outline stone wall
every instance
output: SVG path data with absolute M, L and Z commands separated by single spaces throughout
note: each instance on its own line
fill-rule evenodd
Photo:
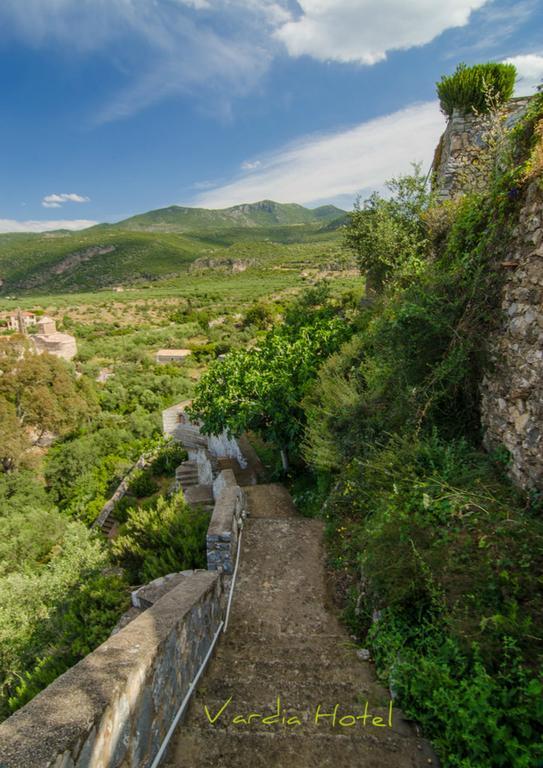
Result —
M 455 109 L 452 116 L 448 121 L 446 129 L 441 138 L 435 153 L 432 169 L 435 179 L 434 185 L 438 200 L 443 201 L 452 197 L 461 192 L 471 174 L 482 149 L 485 145 L 485 139 L 488 129 L 487 119 L 470 113 L 464 114 Z M 515 123 L 524 113 L 530 98 L 526 97 L 511 99 L 503 108 L 502 113 L 506 127 L 512 127 Z
M 130 469 L 119 484 L 111 497 L 104 505 L 95 521 L 93 522 L 92 527 L 98 527 L 102 528 L 114 509 L 116 504 L 125 496 L 128 491 L 130 484 L 137 472 L 148 467 L 159 453 L 159 449 L 142 455 Z
M 237 485 L 232 470 L 223 470 L 214 482 L 213 490 L 216 501 L 207 534 L 207 564 L 210 571 L 218 570 L 226 574 L 232 574 L 235 562 L 239 532 L 245 512 L 245 495 L 242 488 Z
M 0 726 L 0 765 L 5 768 L 149 768 L 177 711 L 209 648 L 222 619 L 223 607 L 223 582 L 218 574 L 207 571 L 195 571 L 192 575 L 64 674 Z
M 165 576 L 131 593 L 133 608 L 123 616 L 109 639 L 0 725 L 0 768 L 147 768 L 151 765 L 178 710 L 211 645 L 224 614 L 226 595 L 236 556 L 239 533 L 245 514 L 245 496 L 231 469 L 221 471 L 212 483 L 215 503 L 207 534 L 207 571 L 185 571 Z
M 491 364 L 482 383 L 482 421 L 485 432 L 485 443 L 489 450 L 504 446 L 511 454 L 510 474 L 521 487 L 543 489 L 543 280 L 543 192 L 537 179 L 528 186 L 523 203 L 512 249 L 503 268 L 508 270 L 502 297 L 502 316 L 499 329 L 489 342 Z

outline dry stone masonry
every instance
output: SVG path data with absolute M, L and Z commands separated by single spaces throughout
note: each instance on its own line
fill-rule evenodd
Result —
M 491 365 L 482 383 L 482 417 L 486 445 L 490 450 L 504 446 L 511 455 L 510 472 L 514 480 L 523 488 L 543 488 L 543 456 L 542 449 L 543 425 L 543 192 L 538 182 L 534 181 L 528 187 L 520 215 L 513 248 L 505 267 L 508 271 L 502 297 L 502 317 L 500 329 L 491 339 L 489 345 Z
M 510 454 L 509 471 L 512 478 L 520 487 L 527 489 L 543 489 L 543 237 L 543 193 L 539 180 L 534 180 L 528 187 L 521 202 L 520 213 L 510 252 L 501 266 L 506 272 L 501 305 L 501 315 L 497 320 L 498 328 L 487 342 L 490 362 L 481 386 L 481 414 L 485 445 L 490 450 L 505 448 Z M 434 157 L 434 188 L 441 202 L 461 194 L 485 142 L 486 121 L 473 114 L 461 114 L 455 110 L 440 141 Z M 506 124 L 510 128 L 524 114 L 530 98 L 511 99 L 502 111 Z
M 440 202 L 449 199 L 463 191 L 466 181 L 471 175 L 484 146 L 488 127 L 486 118 L 473 113 L 463 113 L 455 109 L 435 152 L 432 170 L 435 175 L 435 191 Z M 504 107 L 502 113 L 506 127 L 512 127 L 524 113 L 529 101 L 528 97 L 511 99 Z

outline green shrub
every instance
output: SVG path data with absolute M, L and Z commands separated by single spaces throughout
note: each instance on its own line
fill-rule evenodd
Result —
M 481 659 L 475 644 L 471 654 L 466 654 L 444 628 L 434 624 L 424 623 L 415 634 L 410 623 L 392 610 L 385 610 L 372 629 L 369 642 L 382 678 L 388 682 L 406 714 L 418 720 L 427 737 L 431 739 L 444 765 L 453 768 L 531 768 L 543 758 L 543 687 L 540 675 L 526 668 L 515 642 L 505 636 L 501 643 L 496 670 L 491 675 Z
M 426 179 L 421 173 L 420 166 L 415 165 L 413 174 L 393 179 L 386 184 L 391 194 L 387 199 L 375 193 L 361 205 L 358 200 L 344 232 L 345 245 L 354 253 L 361 270 L 366 277 L 368 289 L 379 292 L 390 278 L 400 282 L 419 270 L 426 250 L 426 225 L 421 215 L 427 208 L 430 200 Z
M 123 610 L 128 610 L 129 604 L 127 586 L 122 577 L 112 574 L 98 574 L 76 587 L 60 605 L 56 613 L 55 620 L 58 625 L 59 632 L 49 650 L 49 655 L 39 659 L 30 671 L 25 671 L 17 684 L 13 685 L 13 692 L 8 699 L 8 705 L 11 712 L 24 705 L 65 671 L 107 639 Z
M 152 473 L 156 476 L 166 475 L 170 475 L 174 473 L 176 468 L 188 457 L 186 450 L 182 446 L 177 443 L 173 443 L 166 446 L 153 461 L 151 468 Z
M 250 307 L 245 316 L 244 321 L 244 327 L 253 326 L 261 330 L 264 330 L 268 328 L 273 324 L 274 318 L 274 314 L 271 306 L 263 303 L 258 303 Z
M 121 528 L 120 534 L 112 544 L 114 555 L 127 572 L 132 584 L 145 583 L 171 572 L 194 568 L 206 568 L 206 535 L 210 517 L 206 511 L 189 508 L 180 492 L 169 500 L 160 497 L 151 507 L 128 510 L 128 520 Z
M 159 489 L 158 483 L 156 482 L 150 469 L 138 470 L 132 476 L 130 481 L 128 490 L 130 494 L 135 496 L 138 498 L 144 498 L 155 494 Z
M 455 108 L 464 114 L 474 110 L 480 113 L 488 112 L 491 108 L 507 101 L 513 94 L 516 76 L 516 67 L 512 64 L 489 62 L 468 67 L 462 63 L 458 65 L 456 70 L 451 76 L 444 76 L 436 85 L 442 111 L 450 118 Z

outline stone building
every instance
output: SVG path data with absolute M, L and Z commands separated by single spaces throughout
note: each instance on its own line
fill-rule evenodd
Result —
M 32 326 L 36 323 L 37 318 L 34 313 L 26 311 L 18 310 L 9 314 L 6 319 L 8 329 L 22 333 L 25 333 Z
M 160 364 L 183 362 L 187 357 L 191 355 L 191 350 L 185 349 L 161 349 L 156 354 L 156 362 Z
M 72 335 L 60 332 L 56 330 L 56 324 L 53 319 L 44 316 L 37 321 L 37 333 L 30 335 L 38 354 L 46 352 L 64 359 L 69 360 L 73 359 L 77 353 L 77 348 L 76 339 Z

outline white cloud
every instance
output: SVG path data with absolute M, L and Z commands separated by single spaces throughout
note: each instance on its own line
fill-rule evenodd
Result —
M 243 170 L 251 171 L 260 167 L 261 165 L 261 161 L 257 160 L 252 162 L 250 161 L 246 161 L 241 164 L 242 171 Z
M 292 56 L 308 55 L 321 60 L 334 60 L 342 62 L 357 62 L 370 65 L 385 59 L 388 51 L 405 49 L 426 44 L 447 29 L 462 26 L 468 23 L 471 12 L 482 7 L 489 0 L 450 0 L 443 2 L 427 0 L 297 0 L 303 14 L 297 19 L 288 21 L 276 32 L 276 36 L 283 41 Z
M 181 94 L 191 94 L 203 109 L 228 117 L 233 98 L 245 96 L 258 84 L 274 57 L 286 49 L 291 56 L 307 54 L 317 59 L 372 64 L 386 57 L 386 52 L 426 44 L 446 29 L 466 25 L 471 13 L 491 0 L 369 0 L 203 0 L 23 0 L 0 0 L 0 41 L 15 39 L 39 48 L 59 46 L 67 52 L 82 55 L 99 50 L 109 56 L 125 83 L 92 117 L 93 123 L 98 124 L 127 117 L 162 99 Z
M 60 194 L 51 194 L 44 197 L 41 203 L 43 207 L 50 208 L 57 208 L 61 207 L 63 203 L 67 202 L 82 203 L 90 202 L 90 197 L 83 196 L 76 193 L 62 193 Z
M 0 219 L 0 233 L 36 233 L 45 232 L 62 229 L 73 230 L 81 230 L 96 225 L 98 222 L 90 220 L 53 220 L 45 221 L 33 220 L 21 221 L 10 219 Z
M 520 55 L 508 58 L 506 61 L 515 65 L 517 69 L 517 80 L 515 94 L 519 96 L 533 95 L 536 91 L 537 86 L 543 84 L 543 56 L 535 54 L 527 54 L 525 55 Z
M 192 93 L 206 108 L 227 116 L 231 98 L 244 95 L 253 88 L 269 65 L 275 50 L 280 50 L 280 43 L 271 38 L 270 31 L 287 18 L 278 3 L 267 0 L 23 0 L 1 0 L 0 5 L 0 40 L 14 38 L 40 48 L 60 46 L 79 55 L 102 49 L 110 57 L 126 84 L 93 114 L 92 122 L 98 124 L 127 117 L 162 99 L 172 95 Z
M 444 127 L 444 120 L 436 101 L 411 106 L 395 113 L 366 122 L 352 128 L 325 135 L 308 136 L 295 143 L 281 148 L 262 160 L 260 169 L 200 195 L 195 203 L 207 207 L 226 207 L 245 202 L 253 202 L 264 199 L 273 199 L 279 202 L 313 203 L 324 200 L 332 200 L 345 195 L 353 197 L 359 192 L 381 188 L 387 179 L 400 173 L 409 172 L 411 162 L 421 161 L 425 169 L 429 168 L 435 146 Z

